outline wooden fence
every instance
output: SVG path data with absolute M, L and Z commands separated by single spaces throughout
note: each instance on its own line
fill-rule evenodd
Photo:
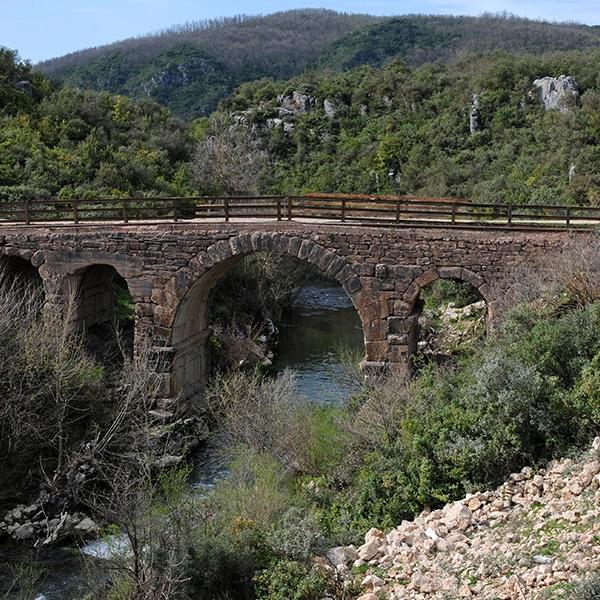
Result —
M 274 220 L 281 221 L 323 221 L 351 225 L 392 226 L 519 228 L 563 229 L 568 228 L 594 228 L 600 226 L 600 207 L 549 205 L 512 206 L 503 204 L 475 203 L 460 200 L 407 197 L 375 197 L 351 195 L 313 195 L 307 196 L 199 197 L 171 197 L 149 198 L 38 200 L 6 201 L 0 204 L 0 225 L 27 224 L 52 224 L 57 225 L 107 223 L 153 222 L 230 221 Z

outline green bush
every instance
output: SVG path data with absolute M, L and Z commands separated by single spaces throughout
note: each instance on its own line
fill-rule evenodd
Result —
M 600 574 L 596 573 L 576 586 L 571 596 L 572 600 L 600 600 Z
M 324 576 L 319 574 L 300 563 L 291 561 L 278 561 L 269 568 L 258 573 L 254 578 L 257 600 L 317 600 L 324 595 L 326 588 L 326 580 Z
M 483 351 L 450 370 L 429 365 L 411 385 L 409 393 L 397 383 L 397 404 L 394 411 L 386 410 L 381 398 L 382 388 L 370 390 L 367 400 L 396 425 L 383 427 L 369 419 L 371 433 L 379 431 L 380 439 L 370 437 L 362 462 L 346 485 L 326 477 L 309 495 L 328 534 L 335 535 L 343 530 L 358 531 L 374 526 L 390 527 L 420 511 L 424 505 L 437 506 L 477 489 L 493 487 L 509 474 L 525 465 L 538 465 L 573 448 L 585 445 L 600 429 L 598 408 L 600 331 L 600 304 L 551 316 L 524 311 L 515 314 L 498 335 L 489 339 Z M 358 410 L 355 418 L 365 418 Z M 358 431 L 359 422 L 352 427 Z
M 423 290 L 422 297 L 425 302 L 425 307 L 429 309 L 436 309 L 449 303 L 454 303 L 455 307 L 461 308 L 478 301 L 482 299 L 476 288 L 465 282 L 449 279 L 438 279 Z
M 297 507 L 291 507 L 283 516 L 277 527 L 273 528 L 268 537 L 268 541 L 271 547 L 276 554 L 287 559 L 299 561 L 306 561 L 311 556 L 325 551 L 325 542 L 320 527 L 313 515 Z

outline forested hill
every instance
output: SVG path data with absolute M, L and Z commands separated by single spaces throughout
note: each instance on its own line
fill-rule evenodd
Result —
M 416 194 L 428 196 L 458 196 L 484 202 L 519 204 L 599 204 L 600 193 L 600 50 L 570 51 L 541 56 L 500 53 L 465 56 L 455 60 L 410 67 L 395 59 L 380 69 L 364 65 L 342 73 L 308 72 L 288 82 L 264 80 L 246 84 L 221 103 L 220 111 L 211 117 L 211 130 L 227 140 L 229 123 L 246 129 L 251 139 L 258 138 L 269 157 L 269 169 L 258 189 L 279 193 L 318 191 Z M 537 80 L 555 91 L 564 82 L 571 82 L 573 90 L 564 92 L 562 106 L 546 107 Z
M 465 52 L 481 52 L 502 49 L 515 53 L 542 54 L 559 50 L 586 49 L 600 46 L 600 33 L 596 28 L 582 25 L 545 23 L 512 17 L 494 16 L 473 17 L 427 16 L 409 16 L 398 18 L 381 18 L 365 15 L 350 15 L 322 9 L 307 9 L 282 12 L 260 17 L 241 17 L 187 24 L 155 34 L 81 51 L 41 63 L 38 67 L 45 74 L 81 88 L 100 90 L 156 100 L 183 117 L 208 116 L 217 106 L 218 102 L 242 83 L 265 77 L 285 80 L 308 69 L 341 71 L 362 64 L 378 66 L 397 56 L 412 67 L 436 60 L 453 58 Z
M 508 15 L 485 15 L 480 17 L 428 16 L 409 16 L 390 19 L 354 32 L 331 44 L 315 62 L 315 66 L 336 70 L 344 70 L 363 64 L 381 66 L 390 59 L 397 57 L 412 66 L 440 60 L 447 60 L 469 52 L 486 52 L 502 50 L 518 54 L 542 54 L 550 52 L 598 47 L 600 43 L 600 33 L 599 28 L 569 23 L 554 23 L 535 21 Z
M 158 33 L 85 50 L 41 63 L 37 68 L 47 75 L 79 87 L 153 99 L 167 106 L 180 116 L 189 117 L 210 114 L 221 100 L 241 83 L 262 77 L 289 78 L 303 71 L 331 43 L 360 28 L 378 22 L 381 18 L 365 15 L 350 15 L 322 9 L 304 9 L 276 13 L 267 16 L 230 18 L 192 23 L 168 29 Z
M 191 193 L 187 179 L 187 167 L 191 153 L 191 142 L 187 126 L 172 117 L 167 109 L 147 100 L 136 101 L 122 96 L 88 90 L 77 90 L 67 86 L 55 87 L 41 74 L 32 72 L 29 64 L 20 60 L 16 52 L 0 47 L 0 202 L 26 197 L 36 199 L 53 196 L 62 198 L 115 197 L 134 195 L 178 195 Z

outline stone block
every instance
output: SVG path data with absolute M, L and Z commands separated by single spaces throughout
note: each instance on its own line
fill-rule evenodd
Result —
M 368 341 L 365 343 L 366 361 L 384 362 L 387 360 L 388 354 L 388 345 L 387 341 Z

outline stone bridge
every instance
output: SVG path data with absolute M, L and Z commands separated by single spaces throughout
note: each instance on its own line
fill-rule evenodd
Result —
M 4 226 L 0 232 L 0 253 L 29 272 L 37 270 L 43 282 L 48 307 L 61 302 L 69 293 L 77 292 L 79 300 L 76 318 L 83 327 L 113 319 L 109 283 L 115 272 L 126 281 L 135 303 L 135 337 L 138 344 L 146 340 L 160 357 L 160 370 L 165 395 L 189 400 L 202 390 L 206 372 L 208 324 L 211 290 L 242 257 L 259 251 L 286 254 L 314 265 L 322 274 L 341 283 L 359 314 L 364 334 L 364 364 L 367 368 L 406 367 L 418 340 L 419 290 L 439 277 L 465 281 L 474 286 L 488 303 L 489 318 L 493 320 L 495 303 L 507 294 L 511 279 L 520 267 L 536 268 L 574 237 L 591 235 L 584 231 L 533 231 L 411 227 L 407 228 L 355 226 L 293 222 L 205 223 L 115 225 L 27 226 Z

